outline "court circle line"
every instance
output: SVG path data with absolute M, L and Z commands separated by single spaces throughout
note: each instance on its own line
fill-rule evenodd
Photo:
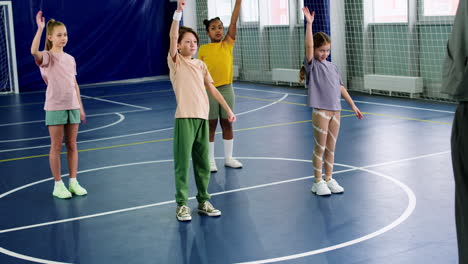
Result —
M 333 164 L 349 169 L 336 172 L 334 174 L 358 170 L 364 171 L 381 177 L 394 183 L 402 189 L 407 194 L 408 200 L 408 206 L 398 218 L 389 224 L 367 235 L 348 241 L 331 246 L 297 254 L 267 259 L 244 262 L 238 262 L 238 264 L 270 263 L 295 259 L 318 254 L 353 245 L 378 236 L 394 228 L 405 221 L 411 215 L 415 208 L 416 204 L 416 197 L 413 191 L 405 184 L 400 181 L 382 173 L 367 169 L 364 167 L 359 167 L 336 163 Z M 86 219 L 106 215 L 168 204 L 174 204 L 175 200 L 123 209 L 85 216 L 66 219 L 39 224 L 20 227 L 3 230 L 0 230 L 0 234 L 10 232 L 38 227 L 48 225 L 74 221 L 82 219 Z M 229 193 L 242 191 L 275 185 L 314 178 L 314 176 L 308 176 L 306 177 L 296 178 L 288 180 L 230 190 L 211 194 L 211 196 L 216 196 Z M 146 164 L 169 162 L 173 162 L 172 158 L 171 160 L 160 160 L 122 164 L 79 171 L 78 174 L 101 170 L 130 166 Z M 13 257 L 23 259 L 35 259 L 40 263 L 69 264 L 64 262 L 57 262 L 48 260 L 44 260 L 20 254 L 0 247 L 0 252 Z M 237 157 L 238 159 L 255 160 L 280 160 L 284 161 L 313 162 L 310 160 L 270 157 Z M 47 178 L 14 189 L 0 195 L 0 199 L 10 194 L 37 184 L 53 180 L 53 178 Z M 69 174 L 65 174 L 60 177 L 67 177 Z M 190 197 L 189 200 L 195 199 L 195 197 Z M 216 157 L 216 159 L 224 159 L 221 157 Z
M 118 116 L 119 118 L 118 120 L 112 123 L 99 127 L 93 128 L 91 129 L 78 131 L 78 134 L 82 133 L 86 133 L 89 132 L 106 128 L 112 126 L 117 125 L 117 124 L 122 122 L 125 118 L 125 116 L 120 113 L 112 113 Z M 0 143 L 16 142 L 25 141 L 29 141 L 33 140 L 50 138 L 50 136 L 45 136 L 41 137 L 27 138 L 17 139 L 5 140 L 1 140 Z
M 99 141 L 107 140 L 111 140 L 116 138 L 120 138 L 127 137 L 143 135 L 144 134 L 157 133 L 162 131 L 171 130 L 174 128 L 172 127 L 168 127 L 170 128 L 166 128 L 136 133 L 124 135 L 120 135 L 112 137 L 108 137 L 95 139 L 83 141 L 77 141 L 77 144 Z M 237 116 L 242 115 L 260 110 L 271 106 L 280 102 L 284 100 L 288 97 L 289 93 L 284 93 L 283 97 L 271 103 L 249 110 L 236 114 L 235 115 Z M 46 147 L 50 147 L 50 145 L 42 145 L 40 146 L 36 146 L 20 148 L 0 150 L 0 152 L 7 152 L 23 150 L 42 148 Z M 33 140 L 31 139 L 24 139 L 23 141 L 29 140 Z M 49 138 L 48 136 L 46 137 L 40 137 L 43 138 Z M 7 141 L 0 141 L 0 143 L 5 142 Z M 116 114 L 121 114 L 119 113 L 113 113 Z

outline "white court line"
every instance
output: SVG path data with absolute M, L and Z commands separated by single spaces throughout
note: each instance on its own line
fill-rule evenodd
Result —
M 400 217 L 388 225 L 368 235 L 349 241 L 329 247 L 293 255 L 270 259 L 254 261 L 249 263 L 268 263 L 299 258 L 325 252 L 344 247 L 364 241 L 384 233 L 392 229 L 400 224 L 408 218 L 414 210 L 416 205 L 416 197 L 409 187 L 395 179 L 389 176 L 380 173 L 357 167 L 337 163 L 336 165 L 351 168 L 349 169 L 336 172 L 337 173 L 342 173 L 348 171 L 361 170 L 380 176 L 397 184 L 405 191 L 408 197 L 408 205 L 406 209 Z M 10 229 L 0 231 L 0 233 L 10 232 L 48 225 L 67 222 L 95 217 L 145 208 L 174 203 L 175 200 L 158 203 L 123 209 L 97 214 L 60 220 L 41 224 L 26 226 Z M 299 178 L 293 179 L 248 187 L 231 190 L 212 194 L 212 196 L 253 189 L 307 179 L 315 177 L 313 176 Z M 151 163 L 172 162 L 172 160 L 163 160 L 161 161 L 152 161 L 117 165 L 87 170 L 78 173 L 87 172 L 109 168 L 121 167 L 125 166 L 145 164 Z M 237 157 L 240 159 L 259 159 L 282 160 L 293 161 L 312 162 L 309 160 L 305 160 L 282 158 L 256 157 Z M 47 181 L 53 179 L 46 179 L 28 185 L 17 188 L 1 195 L 0 198 L 4 197 L 9 194 L 41 182 Z M 3 250 L 0 252 L 17 258 L 24 258 L 36 259 L 7 250 Z M 195 197 L 190 197 L 189 200 L 195 199 Z M 220 156 L 215 159 L 222 159 Z M 421 156 L 422 157 L 426 157 L 426 155 Z M 409 159 L 404 159 L 405 161 Z
M 271 91 L 258 89 L 248 88 L 236 87 L 232 87 L 237 90 L 242 90 L 257 91 L 266 93 L 281 94 L 288 94 L 292 95 L 299 96 L 307 97 L 307 94 L 299 94 L 287 92 L 283 92 Z
M 0 253 L 11 256 L 17 258 L 26 260 L 38 263 L 53 264 L 70 264 L 72 263 L 59 262 L 37 258 L 24 255 L 14 252 L 8 250 L 4 248 L 0 247 Z
M 100 213 L 77 217 L 53 221 L 7 229 L 0 230 L 0 234 L 5 233 L 28 229 L 50 225 L 86 219 L 108 215 L 142 209 L 146 208 L 175 203 L 175 200 L 161 202 L 128 208 L 127 208 Z M 314 178 L 314 176 L 308 176 L 304 177 L 270 183 L 247 187 L 230 190 L 211 194 L 213 196 L 236 192 L 261 188 L 286 183 L 308 179 Z M 150 161 L 116 165 L 86 170 L 78 172 L 78 174 L 107 169 L 130 166 L 138 165 L 156 163 L 171 162 L 174 160 L 162 160 L 158 161 Z M 48 181 L 52 181 L 54 178 L 49 178 L 40 180 L 14 189 L 0 195 L 0 199 L 8 195 L 23 189 Z M 239 158 L 240 159 L 269 159 L 278 160 L 295 161 L 312 162 L 309 160 L 303 160 L 282 158 L 250 157 Z M 333 172 L 336 174 L 357 170 L 356 168 Z M 197 197 L 191 197 L 187 200 L 193 200 Z M 65 174 L 60 177 L 66 177 L 70 174 Z M 223 159 L 222 157 L 218 157 L 215 159 Z
M 78 141 L 77 144 L 92 142 L 107 140 L 110 140 L 118 138 L 129 137 L 152 133 L 156 133 L 159 132 L 173 129 L 173 127 L 169 128 L 167 128 L 149 131 L 118 136 L 102 138 L 90 140 L 82 141 Z M 242 115 L 248 113 L 254 112 L 273 105 L 279 102 L 284 100 L 288 95 L 283 93 L 284 95 L 283 97 L 278 100 L 264 106 L 263 106 L 250 110 L 236 114 L 236 116 Z M 0 150 L 0 153 L 4 152 L 8 152 L 33 149 L 41 148 L 50 147 L 50 145 L 42 145 L 40 146 L 26 147 L 22 148 L 8 149 Z M 136 110 L 139 111 L 143 111 L 141 110 Z
M 115 113 L 119 118 L 120 119 L 110 124 L 104 126 L 93 128 L 91 129 L 78 131 L 78 134 L 83 133 L 85 133 L 97 130 L 103 129 L 108 127 L 113 126 L 117 124 L 122 122 L 125 118 L 125 116 L 119 113 Z M 33 140 L 50 138 L 50 136 L 42 136 L 44 137 L 25 138 L 20 139 L 4 140 L 0 141 L 0 143 L 14 142 L 25 141 L 29 141 Z
M 166 128 L 155 130 L 137 133 L 124 135 L 110 137 L 104 138 L 95 139 L 80 141 L 77 142 L 77 144 L 93 142 L 99 141 L 110 140 L 114 139 L 119 138 L 134 136 L 146 134 L 154 133 L 162 131 L 170 130 L 174 129 L 172 127 L 170 128 Z M 50 147 L 50 145 L 42 145 L 38 146 L 28 147 L 12 149 L 0 150 L 0 153 L 5 152 L 9 152 L 23 150 L 35 149 L 39 148 Z
M 39 224 L 20 227 L 10 229 L 0 230 L 0 234 L 20 230 L 41 226 L 72 221 L 82 219 L 91 218 L 97 216 L 112 214 L 118 212 L 132 211 L 138 209 L 157 206 L 162 203 L 156 203 L 152 204 L 106 212 L 97 214 L 73 218 Z M 349 169 L 335 172 L 336 173 L 340 173 L 357 170 L 365 170 L 369 168 L 413 160 L 449 153 L 451 151 L 445 151 L 397 160 L 389 162 L 370 165 L 360 167 L 356 167 L 335 163 L 336 165 L 350 167 L 353 169 Z M 78 174 L 101 170 L 121 167 L 138 165 L 155 163 L 170 162 L 174 160 L 160 160 L 158 161 L 150 161 L 116 165 L 79 171 Z M 289 182 L 312 178 L 315 176 L 308 176 L 305 177 L 271 183 L 256 186 L 248 187 L 212 194 L 212 195 L 219 195 L 240 190 L 245 190 L 259 188 Z M 46 179 L 40 180 L 14 189 L 0 195 L 0 199 L 10 194 L 37 184 L 53 180 L 53 178 L 48 178 Z M 285 158 L 263 157 L 236 157 L 240 159 L 260 159 L 295 161 L 312 162 L 309 160 L 293 159 Z M 170 201 L 162 202 L 164 204 L 174 202 L 174 200 Z M 64 177 L 68 177 L 68 173 L 61 176 Z M 222 157 L 218 157 L 215 159 L 222 159 Z M 192 197 L 189 199 L 193 199 L 196 197 Z
M 141 110 L 135 110 L 123 111 L 106 113 L 94 114 L 86 115 L 86 117 L 92 117 L 109 115 L 116 114 L 120 113 L 121 114 L 138 112 L 147 111 L 149 110 L 145 110 L 139 109 Z M 11 123 L 0 124 L 0 127 L 5 126 L 21 125 L 26 124 L 38 123 L 45 122 L 45 120 L 36 120 L 32 121 L 27 121 L 23 122 Z
M 82 94 L 81 97 L 93 99 L 99 101 L 107 102 L 115 104 L 127 106 L 141 109 L 148 110 L 153 110 L 150 108 L 144 107 L 130 104 L 119 102 L 111 100 L 110 100 L 99 98 L 88 96 Z
M 365 101 L 354 100 L 354 102 L 356 102 L 366 104 L 370 104 L 383 106 L 387 106 L 392 107 L 409 109 L 416 110 L 428 111 L 435 112 L 448 113 L 452 114 L 456 113 L 454 111 L 450 111 L 434 109 L 426 108 L 414 107 L 406 106 L 391 104 L 378 103 Z M 345 99 L 340 99 L 343 100 Z
M 410 216 L 414 210 L 416 206 L 416 196 L 408 186 L 397 180 L 387 175 L 359 167 L 349 166 L 354 168 L 365 171 L 369 173 L 377 175 L 391 181 L 397 185 L 404 190 L 407 195 L 408 199 L 408 205 L 404 212 L 395 220 L 391 223 L 371 233 L 355 239 L 331 246 L 302 253 L 279 257 L 245 262 L 240 262 L 236 264 L 249 264 L 272 263 L 282 261 L 287 261 L 314 255 L 334 250 L 345 247 L 365 241 L 378 236 L 387 232 L 396 227 L 406 220 Z M 342 164 L 339 166 L 348 166 Z
M 370 104 L 375 105 L 386 106 L 391 107 L 408 109 L 426 111 L 436 112 L 447 113 L 451 114 L 455 113 L 454 111 L 438 110 L 439 109 L 424 108 L 407 106 L 392 104 L 379 103 L 366 101 L 354 100 L 354 102 L 365 104 Z M 280 92 L 263 90 L 259 89 L 246 88 L 234 87 L 235 89 L 257 91 L 267 93 L 282 94 L 286 92 Z M 298 96 L 305 97 L 308 95 L 306 94 L 288 93 L 288 94 Z M 341 99 L 342 102 L 345 99 Z
M 264 106 L 260 107 L 256 109 L 254 109 L 240 113 L 236 114 L 236 116 L 244 115 L 245 114 L 260 110 L 267 107 L 271 106 L 278 103 L 282 101 L 288 97 L 288 96 L 287 92 L 283 97 L 278 100 Z

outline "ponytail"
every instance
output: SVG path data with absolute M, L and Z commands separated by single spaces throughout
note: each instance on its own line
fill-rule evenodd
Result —
M 221 19 L 218 17 L 217 17 L 210 19 L 211 20 L 205 19 L 203 22 L 203 23 L 205 26 L 207 32 L 209 32 L 209 27 L 212 22 L 216 20 L 218 20 L 222 23 Z
M 53 29 L 57 26 L 66 26 L 61 22 L 57 21 L 53 19 L 51 19 L 47 22 L 46 29 L 46 33 L 45 50 L 47 50 L 47 51 L 51 49 L 53 45 L 51 41 L 48 38 L 48 36 L 53 34 Z
M 305 68 L 306 67 L 302 66 L 299 73 L 299 77 L 300 83 L 303 83 L 306 77 L 306 73 Z

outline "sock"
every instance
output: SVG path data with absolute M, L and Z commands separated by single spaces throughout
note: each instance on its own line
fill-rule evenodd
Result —
M 55 181 L 55 185 L 53 186 L 63 185 L 64 184 L 62 180 L 58 180 L 60 181 Z
M 69 178 L 69 184 L 77 182 L 77 179 L 75 178 Z
M 209 158 L 210 162 L 213 161 L 213 162 L 215 161 L 214 154 L 214 142 L 209 142 Z
M 228 159 L 232 158 L 233 150 L 233 139 L 229 140 L 223 140 L 224 142 L 224 156 L 225 160 Z

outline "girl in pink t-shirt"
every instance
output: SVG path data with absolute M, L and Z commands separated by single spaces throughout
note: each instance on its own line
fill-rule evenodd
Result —
M 74 58 L 62 50 L 68 42 L 67 30 L 63 23 L 50 19 L 47 24 L 45 50 L 39 52 L 39 44 L 45 25 L 44 18 L 40 10 L 36 16 L 36 20 L 38 29 L 31 46 L 31 53 L 34 57 L 36 63 L 40 68 L 41 74 L 47 86 L 46 99 L 44 108 L 46 112 L 46 121 L 51 139 L 51 145 L 49 159 L 51 171 L 55 181 L 53 196 L 64 199 L 72 197 L 72 194 L 79 195 L 86 195 L 87 191 L 77 182 L 78 156 L 77 145 L 76 140 L 80 121 L 85 121 L 85 114 L 80 95 L 80 91 L 75 77 L 76 73 L 76 64 Z M 69 189 L 66 188 L 60 176 L 61 171 L 60 156 L 62 147 L 62 143 L 64 136 L 67 150 L 67 156 L 69 171 Z

